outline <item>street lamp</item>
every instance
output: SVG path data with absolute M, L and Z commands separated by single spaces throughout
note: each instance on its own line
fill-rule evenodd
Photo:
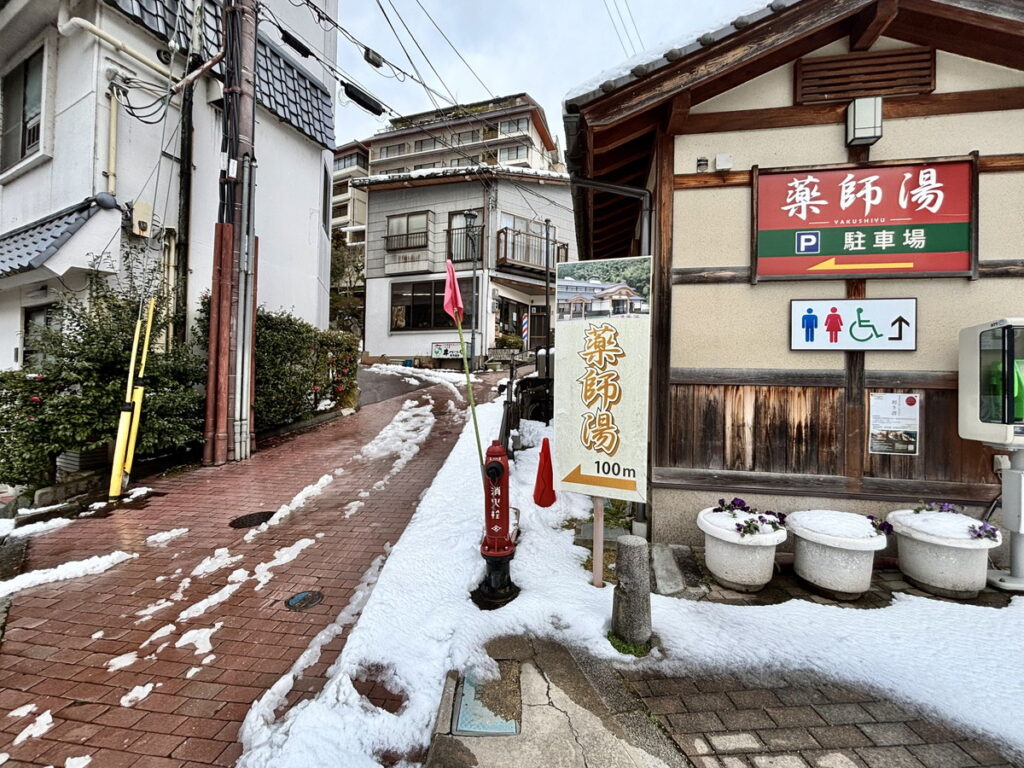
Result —
M 478 309 L 477 263 L 472 231 L 478 214 L 472 210 L 464 211 L 466 246 L 472 265 L 472 321 L 470 331 L 470 361 L 475 367 L 475 351 Z

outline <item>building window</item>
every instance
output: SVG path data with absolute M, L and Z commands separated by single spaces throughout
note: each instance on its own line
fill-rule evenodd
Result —
M 361 244 L 365 242 L 365 230 L 361 229 L 357 229 L 346 232 L 346 240 L 347 244 Z
M 446 330 L 455 328 L 452 318 L 444 311 L 445 280 L 393 283 L 391 287 L 391 318 L 390 323 L 392 331 L 426 330 Z M 465 316 L 474 317 L 472 279 L 459 279 L 459 286 L 463 299 Z
M 414 142 L 414 152 L 421 152 L 433 150 L 438 148 L 441 146 L 439 142 L 436 138 L 431 138 L 427 139 L 419 139 Z
M 483 210 L 479 208 L 473 210 L 476 214 L 473 226 L 467 226 L 466 211 L 450 212 L 447 237 L 447 258 L 456 263 L 468 262 L 480 259 L 482 254 Z
M 523 160 L 527 159 L 528 153 L 528 148 L 524 145 L 519 145 L 515 146 L 501 148 L 499 151 L 499 161 L 508 161 Z
M 336 196 L 346 194 L 349 189 L 349 184 L 347 179 L 345 179 L 334 182 L 333 194 Z
M 427 169 L 441 167 L 441 162 L 434 162 L 418 164 L 414 165 L 413 168 L 415 170 Z
M 529 130 L 529 118 L 524 117 L 522 118 L 501 121 L 499 124 L 499 133 L 506 134 L 512 134 L 526 132 Z
M 25 158 L 37 152 L 40 148 L 42 121 L 42 101 L 44 49 L 40 48 L 17 65 L 0 80 L 0 109 L 2 137 L 0 141 L 0 171 L 6 170 Z
M 28 369 L 39 363 L 44 359 L 34 347 L 38 333 L 44 329 L 57 327 L 56 304 L 43 305 L 25 308 L 23 318 L 22 367 Z
M 480 134 L 479 130 L 470 130 L 466 131 L 458 132 L 452 134 L 452 144 L 456 145 L 467 144 L 477 142 L 480 140 Z
M 478 165 L 480 164 L 480 160 L 479 156 L 463 157 L 453 159 L 449 162 L 450 167 L 457 167 Z
M 426 247 L 427 243 L 427 229 L 428 219 L 427 212 L 418 212 L 387 217 L 386 249 L 390 251 Z
M 323 185 L 322 222 L 324 230 L 329 233 L 330 229 L 331 189 L 331 175 L 324 166 L 323 175 Z
M 398 143 L 392 145 L 384 146 L 379 149 L 378 158 L 381 159 L 398 156 L 405 153 L 405 143 Z
M 357 152 L 334 158 L 334 170 L 336 171 L 355 166 L 368 167 L 368 159 L 365 153 Z
M 348 203 L 341 203 L 333 206 L 332 211 L 332 218 L 336 219 L 348 216 Z

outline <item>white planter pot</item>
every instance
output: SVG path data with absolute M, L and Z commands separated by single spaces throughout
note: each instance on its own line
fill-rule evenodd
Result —
M 988 551 L 1001 543 L 1001 537 L 995 540 L 969 538 L 966 532 L 969 525 L 978 524 L 977 520 L 961 514 L 945 512 L 915 512 L 909 509 L 891 511 L 887 518 L 897 535 L 900 570 L 910 581 L 924 590 L 940 596 L 961 599 L 973 599 L 985 587 L 988 567 Z
M 796 536 L 794 568 L 798 576 L 837 599 L 854 601 L 870 588 L 875 552 L 886 547 L 887 537 L 876 533 L 867 517 L 854 513 L 825 510 L 809 510 L 790 514 L 786 520 L 787 529 Z
M 714 508 L 707 508 L 698 513 L 697 520 L 698 527 L 705 533 L 705 563 L 712 575 L 722 586 L 742 592 L 753 592 L 762 589 L 771 579 L 773 573 L 775 549 L 786 537 L 785 529 L 741 536 L 739 532 L 715 524 L 709 517 Z

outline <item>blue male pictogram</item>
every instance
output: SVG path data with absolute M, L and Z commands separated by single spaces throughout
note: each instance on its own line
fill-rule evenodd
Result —
M 801 323 L 804 330 L 804 341 L 808 343 L 814 342 L 815 330 L 818 326 L 818 316 L 813 312 L 812 308 L 807 308 L 806 313 L 801 318 Z

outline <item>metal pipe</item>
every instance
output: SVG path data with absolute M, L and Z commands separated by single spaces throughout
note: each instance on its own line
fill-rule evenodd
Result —
M 546 332 L 545 339 L 547 348 L 550 349 L 551 343 L 552 320 L 550 302 L 550 276 L 551 264 L 550 241 L 550 219 L 545 219 L 544 223 L 545 227 L 545 300 Z
M 652 195 L 649 189 L 597 181 L 576 176 L 571 176 L 569 185 L 630 197 L 641 199 L 642 203 L 640 240 L 640 249 L 641 255 L 651 255 L 651 233 Z
M 57 29 L 62 36 L 69 36 L 79 29 L 87 32 L 109 44 L 114 48 L 147 67 L 163 77 L 171 78 L 171 70 L 104 31 L 92 23 L 81 17 L 72 17 L 69 10 L 67 0 L 63 0 L 59 7 Z
M 250 189 L 250 175 L 251 171 L 250 158 L 246 156 L 242 158 L 241 213 L 239 239 L 240 243 L 239 264 L 237 330 L 238 339 L 235 350 L 235 383 L 233 417 L 233 436 L 234 454 L 236 461 L 245 457 L 242 445 L 243 414 L 246 388 L 246 379 L 244 371 L 247 324 L 247 295 L 248 265 L 247 261 Z M 248 433 L 248 426 L 246 422 L 245 427 L 246 440 Z
M 117 140 L 119 101 L 113 86 L 107 94 L 110 101 L 110 110 L 108 128 L 108 140 L 107 181 L 107 193 L 116 197 L 116 178 Z

